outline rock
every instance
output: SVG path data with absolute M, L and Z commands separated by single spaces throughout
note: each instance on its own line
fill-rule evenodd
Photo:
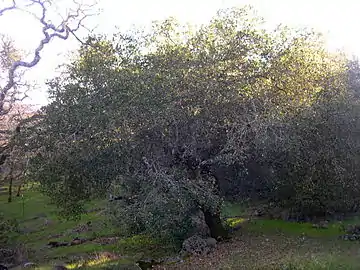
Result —
M 162 263 L 166 264 L 170 264 L 179 263 L 183 262 L 182 258 L 180 256 L 177 256 L 173 257 L 167 257 L 163 259 Z
M 217 244 L 217 240 L 213 238 L 207 238 L 206 241 L 208 246 L 213 249 L 214 248 L 215 248 Z
M 356 241 L 360 240 L 360 225 L 350 225 L 346 227 L 346 228 L 342 226 L 342 227 L 345 232 L 345 234 L 341 236 L 341 239 L 348 241 Z
M 24 264 L 23 267 L 26 268 L 36 268 L 37 266 L 37 264 L 32 262 L 28 262 Z
M 321 222 L 313 224 L 312 227 L 318 229 L 327 229 L 329 225 L 328 226 L 328 221 L 321 221 Z
M 181 254 L 182 256 L 195 255 L 199 255 L 201 256 L 209 254 L 216 246 L 216 240 L 213 238 L 209 238 L 205 239 L 198 235 L 194 235 L 194 236 L 188 238 L 183 242 L 182 247 Z
M 341 239 L 348 241 L 355 241 L 360 240 L 360 235 L 352 234 L 346 234 L 340 237 L 343 238 Z
M 349 234 L 360 235 L 360 225 L 349 225 L 345 230 L 347 234 Z

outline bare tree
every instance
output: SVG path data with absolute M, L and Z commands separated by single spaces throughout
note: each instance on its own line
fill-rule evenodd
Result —
M 11 12 L 22 12 L 28 15 L 35 17 L 41 27 L 42 37 L 40 37 L 36 47 L 31 53 L 30 60 L 24 61 L 25 54 L 17 48 L 15 42 L 9 36 L 0 33 L 0 182 L 6 181 L 9 185 L 9 202 L 11 201 L 12 195 L 12 188 L 14 181 L 19 184 L 18 193 L 19 195 L 22 182 L 20 179 L 25 171 L 27 162 L 27 153 L 23 152 L 15 146 L 10 143 L 12 138 L 20 132 L 20 121 L 36 113 L 33 109 L 29 110 L 19 103 L 27 97 L 27 91 L 30 87 L 23 78 L 24 72 L 38 64 L 41 59 L 41 54 L 45 46 L 57 38 L 62 40 L 66 40 L 72 35 L 78 40 L 76 33 L 80 28 L 85 28 L 83 23 L 86 18 L 97 13 L 94 9 L 95 4 L 84 4 L 75 0 L 66 0 L 66 3 L 58 0 L 0 0 L 0 18 Z M 62 5 L 62 9 L 66 5 L 66 11 L 64 15 L 59 8 L 59 1 Z
M 8 113 L 0 116 L 0 185 L 5 182 L 9 187 L 8 191 L 9 195 L 8 200 L 10 203 L 12 199 L 13 188 L 14 184 L 18 186 L 17 191 L 17 196 L 20 196 L 21 188 L 23 184 L 23 177 L 26 170 L 29 153 L 26 152 L 14 142 L 19 135 L 22 128 L 19 123 L 31 117 L 36 114 L 36 110 L 31 105 L 16 103 Z
M 95 3 L 90 5 L 79 2 L 76 0 L 71 0 L 74 7 L 67 10 L 65 15 L 58 14 L 62 21 L 55 26 L 48 14 L 50 9 L 56 9 L 55 1 L 49 0 L 14 0 L 8 1 L 9 5 L 2 7 L 0 5 L 0 17 L 9 12 L 16 10 L 28 13 L 35 17 L 39 22 L 42 27 L 42 31 L 43 37 L 39 42 L 33 53 L 33 58 L 29 61 L 23 61 L 11 53 L 16 51 L 15 47 L 11 40 L 0 36 L 0 40 L 2 47 L 1 54 L 6 56 L 7 60 L 2 62 L 2 68 L 6 68 L 7 74 L 4 85 L 0 85 L 0 116 L 9 113 L 13 104 L 17 101 L 24 99 L 26 96 L 26 92 L 20 92 L 19 88 L 21 80 L 18 80 L 21 68 L 31 68 L 38 64 L 41 59 L 41 53 L 45 45 L 49 43 L 55 38 L 66 40 L 69 38 L 70 34 L 74 36 L 78 39 L 75 33 L 82 27 L 85 27 L 83 23 L 86 18 L 92 15 L 95 15 L 94 8 Z M 34 8 L 40 11 L 40 15 L 33 12 Z

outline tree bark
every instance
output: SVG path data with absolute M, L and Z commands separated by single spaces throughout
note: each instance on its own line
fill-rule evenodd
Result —
M 11 175 L 9 179 L 9 183 L 8 198 L 8 203 L 11 203 L 12 201 L 12 191 L 13 179 Z
M 21 192 L 21 186 L 23 185 L 19 184 L 17 192 L 17 195 L 15 196 L 19 197 Z
M 205 222 L 209 228 L 211 237 L 212 237 L 219 241 L 230 238 L 229 237 L 229 233 L 228 232 L 223 225 L 221 221 L 220 214 L 220 209 L 218 209 L 215 213 L 209 210 L 204 209 L 208 209 L 202 205 L 199 205 L 199 208 L 203 211 L 205 219 Z M 202 167 L 198 166 L 194 169 L 188 161 L 188 168 L 191 174 L 190 177 L 196 180 L 197 179 L 201 177 L 201 168 Z M 217 178 L 213 175 L 215 179 L 217 187 L 218 191 L 219 189 L 219 178 Z
M 210 230 L 210 235 L 217 240 L 223 240 L 229 238 L 229 236 L 228 232 L 224 227 L 221 221 L 220 214 L 220 212 L 214 213 L 208 210 L 203 210 L 203 211 L 205 218 L 205 222 L 208 226 Z

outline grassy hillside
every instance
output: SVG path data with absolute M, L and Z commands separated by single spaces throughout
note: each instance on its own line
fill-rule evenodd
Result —
M 6 217 L 16 218 L 19 224 L 20 230 L 20 242 L 24 244 L 27 250 L 24 253 L 24 259 L 39 264 L 51 265 L 55 262 L 67 262 L 70 268 L 77 267 L 85 262 L 95 268 L 96 262 L 103 262 L 112 259 L 123 261 L 127 264 L 132 263 L 136 260 L 144 256 L 149 256 L 154 254 L 159 256 L 168 253 L 168 248 L 160 249 L 159 244 L 145 236 L 138 236 L 126 238 L 117 238 L 118 232 L 104 216 L 104 207 L 106 202 L 102 201 L 94 201 L 86 206 L 87 214 L 82 215 L 80 220 L 68 220 L 60 219 L 57 214 L 57 208 L 51 204 L 48 198 L 35 189 L 24 190 L 23 197 L 14 197 L 13 202 L 7 203 L 7 195 L 4 191 L 0 193 L 0 212 L 4 213 Z M 55 247 L 48 247 L 48 242 L 70 242 L 76 238 L 88 241 L 78 245 Z

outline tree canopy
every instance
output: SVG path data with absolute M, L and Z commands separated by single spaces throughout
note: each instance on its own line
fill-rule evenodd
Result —
M 254 15 L 250 8 L 221 10 L 207 25 L 199 27 L 186 27 L 171 19 L 156 23 L 150 33 L 120 33 L 111 38 L 96 36 L 89 37 L 63 75 L 49 83 L 49 92 L 52 102 L 43 109 L 43 119 L 28 124 L 27 135 L 33 138 L 27 147 L 38 154 L 31 160 L 30 178 L 39 180 L 43 190 L 68 214 L 80 214 L 82 203 L 94 197 L 103 197 L 111 190 L 124 199 L 110 206 L 114 219 L 130 233 L 144 231 L 156 234 L 159 230 L 173 234 L 175 229 L 188 227 L 189 217 L 201 210 L 213 237 L 227 237 L 219 217 L 224 194 L 222 188 L 225 177 L 220 168 L 236 168 L 238 180 L 247 178 L 249 161 L 267 165 L 268 173 L 266 182 L 262 182 L 262 189 L 270 188 L 274 194 L 285 192 L 290 185 L 294 188 L 305 189 L 316 182 L 314 176 L 329 177 L 335 167 L 338 177 L 346 166 L 356 167 L 357 161 L 351 162 L 357 143 L 352 135 L 356 134 L 358 120 L 357 105 L 350 102 L 348 62 L 343 55 L 328 53 L 319 34 L 305 29 L 297 30 L 281 27 L 269 32 L 263 29 L 261 20 Z M 279 195 L 268 199 L 292 207 L 294 202 Z M 307 170 L 319 162 L 321 166 L 326 164 L 322 171 Z M 333 163 L 339 153 L 342 157 L 340 163 Z M 341 130 L 341 125 L 347 125 L 347 129 Z M 349 182 L 343 184 L 337 183 L 344 188 Z M 321 152 L 324 160 L 318 158 Z

